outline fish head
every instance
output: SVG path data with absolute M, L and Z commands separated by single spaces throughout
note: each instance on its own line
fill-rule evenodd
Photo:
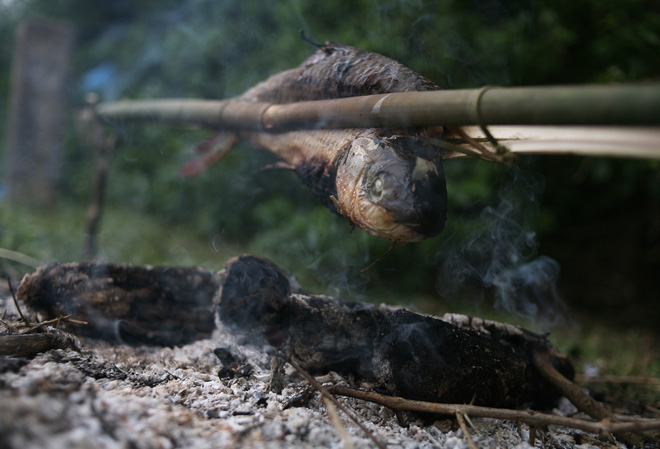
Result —
M 337 163 L 336 179 L 337 195 L 335 204 L 339 212 L 353 224 L 372 234 L 394 241 L 405 242 L 420 241 L 438 234 L 443 231 L 446 218 L 447 196 L 441 151 L 411 136 L 398 136 L 382 137 L 372 133 L 354 139 Z

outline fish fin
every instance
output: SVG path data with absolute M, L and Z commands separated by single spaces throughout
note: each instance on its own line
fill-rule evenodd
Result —
M 342 207 L 337 198 L 333 195 L 332 195 L 329 197 L 335 208 L 339 214 L 345 217 Z M 354 226 L 352 223 L 350 224 Z
M 294 165 L 281 161 L 279 161 L 273 164 L 266 165 L 256 170 L 255 173 L 258 173 L 263 171 L 278 170 L 296 171 L 296 167 Z
M 228 152 L 239 140 L 239 136 L 235 133 L 229 133 L 221 132 L 193 147 L 193 152 L 197 154 L 201 154 L 201 156 L 187 162 L 180 171 L 180 175 L 185 178 L 193 177 L 198 175 L 209 169 L 213 165 L 223 158 Z
M 357 226 L 348 216 L 345 212 L 342 206 L 337 198 L 333 195 L 332 194 L 329 198 L 334 206 L 335 206 L 336 212 L 338 214 L 342 216 L 347 220 L 349 225 L 351 228 L 349 233 L 352 234 L 355 229 Z

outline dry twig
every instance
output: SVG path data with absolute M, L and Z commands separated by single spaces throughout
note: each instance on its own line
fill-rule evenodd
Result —
M 461 413 L 474 417 L 480 417 L 509 420 L 522 422 L 531 426 L 537 426 L 554 425 L 577 429 L 587 432 L 605 435 L 612 433 L 637 432 L 652 430 L 660 430 L 660 419 L 640 419 L 628 422 L 614 422 L 608 419 L 600 421 L 591 421 L 542 413 L 534 411 L 493 408 L 464 404 L 450 404 L 411 400 L 399 397 L 390 396 L 341 386 L 334 386 L 327 389 L 329 392 L 380 404 L 396 411 L 398 410 L 445 415 L 454 415 Z
M 599 420 L 603 423 L 607 422 L 613 425 L 617 424 L 617 419 L 613 414 L 594 399 L 579 386 L 566 378 L 553 367 L 552 360 L 552 354 L 545 348 L 537 348 L 533 354 L 533 362 L 538 371 L 554 385 L 561 390 L 564 395 L 580 410 L 586 413 L 593 418 Z M 618 432 L 611 430 L 610 433 L 619 433 L 619 436 L 627 442 L 636 445 L 642 445 L 642 442 L 638 435 L 631 434 L 636 430 L 622 430 Z M 637 429 L 636 433 L 641 433 L 645 430 L 655 430 L 660 429 L 660 427 L 655 427 L 652 429 Z M 653 438 L 648 435 L 643 435 L 647 438 Z
M 23 314 L 17 300 L 13 287 L 9 278 L 7 278 L 7 283 L 15 306 L 21 318 L 24 322 L 26 326 L 30 326 L 30 322 L 27 319 Z
M 288 363 L 302 375 L 314 388 L 318 390 L 321 395 L 332 403 L 351 419 L 380 449 L 386 449 L 386 446 L 369 431 L 363 424 L 359 422 L 358 418 L 344 406 L 324 387 L 312 376 L 308 373 L 297 363 L 293 361 L 291 357 L 287 357 L 286 359 Z
M 458 423 L 464 434 L 470 448 L 471 449 L 477 449 L 477 448 L 468 430 L 466 423 L 466 416 L 461 412 L 456 412 L 456 416 Z
M 586 413 L 593 418 L 599 420 L 612 419 L 613 415 L 577 385 L 556 371 L 552 365 L 551 354 L 545 349 L 537 349 L 533 355 L 533 359 L 534 365 L 542 375 L 548 379 L 554 385 L 559 388 L 566 397 L 580 410 Z
M 32 333 L 36 332 L 40 330 L 44 327 L 55 323 L 55 327 L 59 327 L 60 323 L 64 322 L 72 324 L 81 325 L 88 325 L 88 322 L 71 318 L 70 315 L 61 315 L 57 317 L 43 322 L 28 325 L 30 326 L 21 333 Z
M 335 406 L 334 406 L 333 402 L 326 397 L 323 397 L 323 401 L 326 407 L 331 422 L 339 434 L 341 439 L 344 444 L 344 448 L 349 449 L 353 449 L 353 446 L 351 442 L 348 434 L 340 419 Z

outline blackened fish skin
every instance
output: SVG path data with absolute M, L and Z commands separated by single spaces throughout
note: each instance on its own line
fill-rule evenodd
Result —
M 440 90 L 439 86 L 400 63 L 382 55 L 342 44 L 327 42 L 298 67 L 274 75 L 250 89 L 238 98 L 242 101 L 258 101 L 280 103 L 338 98 L 399 92 L 425 91 Z
M 304 184 L 308 186 L 325 206 L 346 218 L 349 223 L 377 236 L 396 242 L 416 242 L 436 235 L 443 231 L 446 218 L 447 198 L 445 178 L 442 163 L 443 151 L 419 139 L 425 131 L 397 129 L 371 129 L 318 130 L 277 133 L 244 132 L 239 135 L 248 140 L 256 147 L 270 151 L 279 157 L 285 166 L 294 170 Z M 385 56 L 337 43 L 327 42 L 298 67 L 274 75 L 250 89 L 233 101 L 248 102 L 268 102 L 277 104 L 396 92 L 438 90 L 437 85 L 403 65 Z M 441 129 L 433 129 L 437 136 Z

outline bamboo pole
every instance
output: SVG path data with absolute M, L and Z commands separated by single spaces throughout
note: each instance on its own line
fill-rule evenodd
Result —
M 247 102 L 234 99 L 215 101 L 181 99 L 130 101 L 100 104 L 96 110 L 100 118 L 108 122 L 127 121 L 150 121 L 181 125 L 195 125 L 217 129 L 279 132 L 297 129 L 316 129 L 378 127 L 410 127 L 479 125 L 467 131 L 469 137 L 485 140 L 483 129 L 487 126 L 494 138 L 509 147 L 512 152 L 529 153 L 564 153 L 652 158 L 660 158 L 660 84 L 637 84 L 633 85 L 518 87 L 487 87 L 476 89 L 398 93 L 282 104 Z
M 412 127 L 442 125 L 626 125 L 660 125 L 660 84 L 643 85 L 516 87 L 488 87 L 477 89 L 396 93 L 284 104 L 252 103 L 228 100 L 214 101 L 180 99 L 129 101 L 100 104 L 97 109 L 98 116 L 107 121 L 139 120 L 162 121 L 177 124 L 198 124 L 203 126 L 276 131 L 299 129 L 375 127 Z

